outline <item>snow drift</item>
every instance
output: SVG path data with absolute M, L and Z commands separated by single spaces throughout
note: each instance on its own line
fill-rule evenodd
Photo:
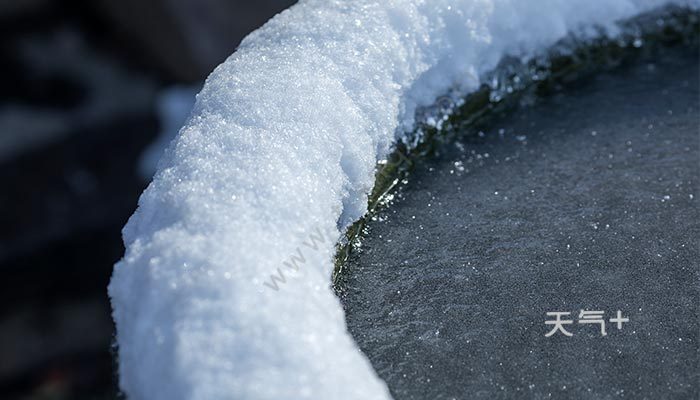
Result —
M 116 266 L 109 288 L 116 324 L 121 388 L 132 399 L 388 399 L 388 390 L 346 332 L 343 311 L 330 286 L 335 245 L 344 229 L 364 213 L 377 161 L 387 156 L 393 142 L 413 128 L 415 111 L 452 88 L 464 94 L 477 88 L 481 77 L 508 54 L 528 59 L 574 30 L 580 33 L 593 26 L 603 26 L 611 36 L 616 34 L 614 22 L 667 3 L 662 0 L 548 0 L 529 2 L 518 0 L 358 0 L 346 1 L 306 0 L 280 14 L 246 38 L 238 50 L 209 76 L 189 119 L 160 162 L 158 171 L 139 201 L 139 207 L 123 231 L 126 255 Z

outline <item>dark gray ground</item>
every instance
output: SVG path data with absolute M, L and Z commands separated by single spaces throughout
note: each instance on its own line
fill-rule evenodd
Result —
M 349 330 L 397 399 L 536 398 L 659 398 L 699 399 L 698 299 L 700 226 L 698 176 L 700 169 L 698 51 L 686 49 L 662 56 L 653 63 L 644 62 L 591 78 L 565 91 L 495 122 L 482 138 L 451 145 L 439 159 L 418 165 L 400 199 L 371 223 L 361 251 L 350 259 L 345 301 Z M 578 324 L 579 311 L 604 310 L 606 321 L 619 310 L 631 320 L 618 330 L 615 324 L 606 322 L 607 336 L 601 337 L 599 325 Z M 565 326 L 574 336 L 544 336 L 552 327 L 544 324 L 549 311 L 569 311 L 575 324 Z

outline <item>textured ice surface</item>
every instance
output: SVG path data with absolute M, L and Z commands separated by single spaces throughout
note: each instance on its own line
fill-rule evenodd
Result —
M 168 149 L 153 180 L 139 201 L 139 208 L 124 229 L 125 257 L 116 265 L 110 287 L 119 348 L 120 386 L 131 399 L 387 399 L 389 392 L 347 334 L 341 306 L 329 286 L 335 243 L 348 225 L 364 213 L 376 161 L 386 155 L 393 141 L 411 128 L 416 107 L 430 104 L 437 96 L 456 86 L 464 93 L 476 88 L 483 73 L 492 69 L 505 54 L 528 58 L 570 32 L 601 24 L 614 34 L 613 22 L 650 9 L 667 1 L 555 0 L 538 3 L 519 1 L 317 1 L 304 1 L 282 13 L 245 39 L 239 49 L 211 74 L 197 99 L 192 115 Z M 280 281 L 270 282 L 270 274 L 278 275 Z
M 657 58 L 587 80 L 532 107 L 516 110 L 484 127 L 484 138 L 472 137 L 440 149 L 441 156 L 416 165 L 397 202 L 377 215 L 359 252 L 349 259 L 345 299 L 348 328 L 397 399 L 650 399 L 700 399 L 698 292 L 700 273 L 700 210 L 698 206 L 700 145 L 698 134 L 700 112 L 698 47 L 663 52 Z M 605 311 L 607 322 L 619 309 L 631 320 L 620 330 L 608 322 L 606 337 L 601 337 L 598 326 L 566 325 L 573 337 L 559 334 L 547 338 L 546 311 L 568 311 L 575 322 L 581 309 Z

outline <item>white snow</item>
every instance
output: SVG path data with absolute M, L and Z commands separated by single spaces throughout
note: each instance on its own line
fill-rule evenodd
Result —
M 177 135 L 180 129 L 187 119 L 195 103 L 195 96 L 201 88 L 201 85 L 185 86 L 175 85 L 162 90 L 158 95 L 156 105 L 158 118 L 160 126 L 160 131 L 158 137 L 144 152 L 141 158 L 139 168 L 140 175 L 144 178 L 150 181 L 157 169 L 158 162 L 162 156 L 164 151 L 170 143 Z
M 550 46 L 570 32 L 599 24 L 615 35 L 614 21 L 627 18 L 667 2 L 662 0 L 466 0 L 462 1 L 354 0 L 343 1 L 307 0 L 278 15 L 244 40 L 240 48 L 211 74 L 197 100 L 192 115 L 159 164 L 159 170 L 139 201 L 139 207 L 123 231 L 127 254 L 116 266 L 109 290 L 113 305 L 119 349 L 120 386 L 131 399 L 389 399 L 388 390 L 346 331 L 341 305 L 329 286 L 336 243 L 345 228 L 364 213 L 376 162 L 386 156 L 393 142 L 412 129 L 416 108 L 433 102 L 437 96 L 455 87 L 463 94 L 478 87 L 479 79 L 506 54 L 529 58 Z M 280 270 L 284 277 L 275 290 L 265 285 Z

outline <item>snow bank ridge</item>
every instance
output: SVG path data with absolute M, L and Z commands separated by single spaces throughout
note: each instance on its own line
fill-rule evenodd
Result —
M 335 245 L 343 230 L 365 212 L 376 161 L 385 157 L 394 141 L 413 128 L 416 107 L 427 106 L 450 88 L 465 94 L 477 88 L 484 73 L 494 68 L 505 54 L 529 59 L 573 30 L 583 31 L 597 24 L 615 36 L 614 22 L 663 5 L 665 0 L 545 0 L 536 2 L 517 0 L 303 0 L 248 36 L 237 51 L 211 74 L 197 99 L 192 115 L 166 153 L 153 180 L 140 199 L 139 207 L 123 231 L 126 254 L 116 266 L 109 288 L 117 329 L 121 389 L 133 400 L 302 399 L 389 399 L 387 388 L 347 334 L 341 305 L 329 287 Z M 285 281 L 275 291 L 265 286 L 270 274 L 284 267 Z M 314 251 L 301 243 L 323 233 Z M 294 254 L 304 259 L 294 269 L 284 266 Z M 697 1 L 679 3 L 698 7 Z

